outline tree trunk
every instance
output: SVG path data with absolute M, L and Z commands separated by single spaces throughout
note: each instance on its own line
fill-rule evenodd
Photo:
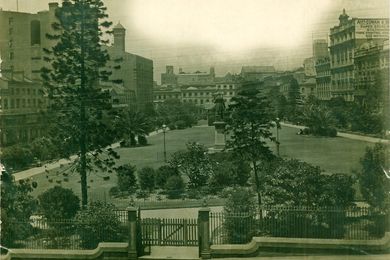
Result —
M 254 174 L 255 178 L 256 189 L 258 201 L 259 212 L 260 214 L 260 219 L 262 219 L 262 212 L 261 208 L 262 202 L 260 190 L 260 182 L 258 174 L 257 163 L 256 161 L 252 161 L 253 165 Z
M 80 76 L 81 80 L 80 87 L 81 92 L 80 103 L 80 123 L 79 121 L 80 129 L 80 138 L 79 142 L 80 150 L 80 169 L 81 183 L 82 203 L 82 207 L 84 208 L 88 205 L 87 182 L 87 177 L 86 172 L 87 168 L 86 157 L 87 148 L 86 141 L 86 109 L 85 105 L 86 95 L 85 85 L 86 85 L 85 69 L 85 65 L 84 61 L 85 57 L 84 34 L 84 7 L 82 7 L 82 15 L 83 15 L 81 23 L 81 65 Z

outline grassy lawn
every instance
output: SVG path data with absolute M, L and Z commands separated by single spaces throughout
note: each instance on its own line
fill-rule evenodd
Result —
M 290 157 L 299 159 L 320 167 L 328 172 L 351 174 L 351 170 L 359 167 L 359 158 L 363 155 L 365 147 L 373 144 L 361 141 L 347 139 L 338 137 L 336 138 L 329 138 L 305 136 L 296 135 L 297 129 L 285 127 L 279 131 L 280 141 L 280 154 L 285 158 Z M 138 169 L 147 166 L 156 168 L 164 164 L 163 149 L 163 135 L 161 132 L 156 135 L 148 138 L 149 145 L 145 147 L 127 148 L 117 148 L 121 158 L 118 162 L 119 165 L 129 163 L 136 165 Z M 183 130 L 174 130 L 166 133 L 166 148 L 168 157 L 176 151 L 185 149 L 185 144 L 190 141 L 196 141 L 207 146 L 212 146 L 214 142 L 214 129 L 211 127 L 205 127 L 201 126 Z M 68 179 L 65 183 L 63 174 L 64 169 L 59 169 L 49 173 L 46 178 L 46 174 L 38 175 L 32 178 L 38 182 L 38 187 L 34 192 L 35 196 L 56 185 L 60 185 L 64 187 L 73 189 L 74 192 L 80 196 L 80 188 L 79 177 L 77 173 L 69 173 Z M 99 172 L 97 173 L 91 173 L 88 178 L 89 186 L 89 196 L 91 198 L 109 201 L 108 191 L 112 187 L 116 185 L 116 178 L 115 174 L 107 174 Z M 110 176 L 110 180 L 103 180 L 103 176 Z M 275 144 L 269 144 L 275 150 Z M 50 178 L 53 182 L 48 182 Z

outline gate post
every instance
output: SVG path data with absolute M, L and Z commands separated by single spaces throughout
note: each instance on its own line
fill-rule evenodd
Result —
M 128 219 L 129 231 L 129 238 L 128 255 L 128 259 L 135 260 L 137 259 L 137 239 L 143 239 L 137 237 L 137 209 L 134 207 L 131 207 L 127 208 Z
M 209 216 L 210 210 L 208 207 L 204 207 L 198 210 L 198 221 L 199 235 L 199 239 L 198 244 L 199 242 L 199 247 L 200 257 L 203 259 L 210 259 L 211 257 L 210 247 L 209 238 Z

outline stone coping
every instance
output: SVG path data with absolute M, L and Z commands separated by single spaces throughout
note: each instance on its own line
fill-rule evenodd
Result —
M 213 257 L 244 256 L 252 256 L 257 253 L 263 248 L 272 249 L 286 249 L 297 250 L 295 249 L 324 251 L 331 250 L 348 250 L 362 252 L 366 251 L 373 252 L 377 252 L 390 250 L 390 232 L 386 232 L 384 238 L 373 240 L 355 240 L 333 239 L 323 239 L 301 238 L 289 238 L 267 237 L 254 237 L 251 242 L 243 245 L 227 244 L 229 245 L 211 245 L 211 253 Z
M 106 252 L 109 253 L 122 253 L 126 254 L 128 251 L 128 243 L 122 243 L 102 242 L 104 243 L 99 243 L 97 249 L 87 250 L 79 250 L 57 249 L 10 249 L 7 255 L 1 257 L 2 260 L 8 260 L 16 258 L 19 259 L 96 259 Z

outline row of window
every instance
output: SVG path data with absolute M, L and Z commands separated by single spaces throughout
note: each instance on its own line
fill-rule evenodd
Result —
M 38 89 L 34 88 L 10 88 L 10 95 L 42 95 Z
M 347 40 L 354 39 L 355 35 L 355 33 L 353 32 L 347 32 L 349 33 L 345 33 L 333 36 L 332 38 L 331 36 L 331 45 L 333 45 Z
M 217 85 L 217 89 L 234 89 L 234 85 Z
M 5 109 L 25 108 L 42 108 L 43 106 L 43 100 L 41 99 L 10 99 L 4 98 L 2 101 L 2 108 Z

